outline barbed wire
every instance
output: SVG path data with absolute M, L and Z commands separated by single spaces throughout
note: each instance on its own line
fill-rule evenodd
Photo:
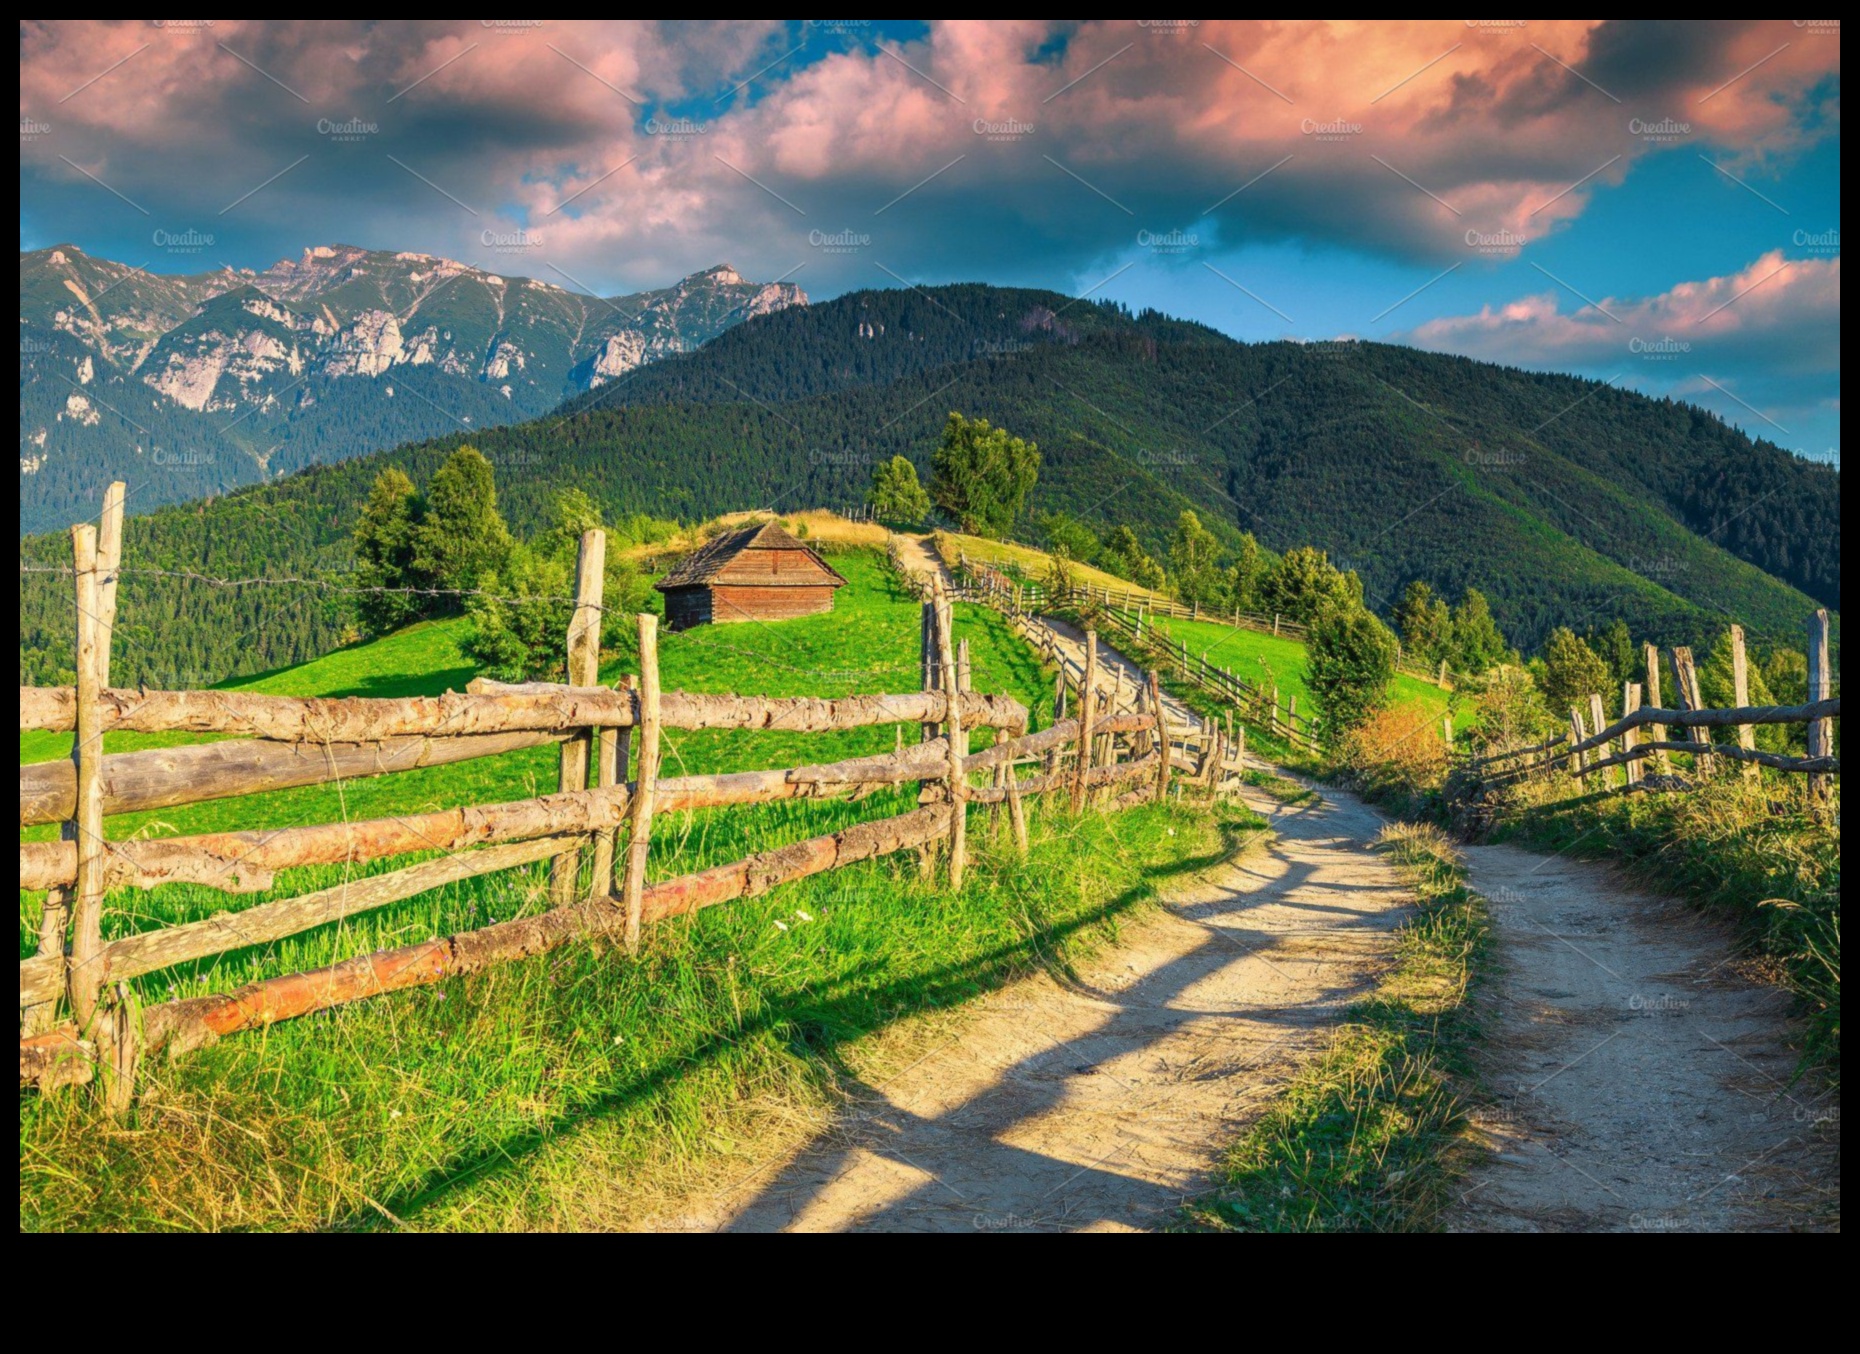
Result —
M 123 566 L 114 571 L 119 575 L 161 578 L 192 582 L 227 589 L 272 586 L 306 586 L 341 595 L 398 595 L 432 597 L 477 598 L 513 605 L 530 604 L 557 604 L 588 607 L 602 611 L 614 609 L 606 605 L 583 602 L 572 596 L 508 596 L 483 588 L 397 587 L 382 585 L 346 586 L 329 579 L 294 576 L 229 579 L 187 570 L 167 570 L 144 566 Z M 77 572 L 73 566 L 30 565 L 21 562 L 21 575 L 49 575 L 74 578 Z

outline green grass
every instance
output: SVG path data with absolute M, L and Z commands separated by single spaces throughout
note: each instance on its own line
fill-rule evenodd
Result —
M 1315 703 L 1305 683 L 1306 649 L 1303 642 L 1214 621 L 1155 618 L 1155 627 L 1173 642 L 1186 642 L 1192 659 L 1205 655 L 1211 664 L 1230 671 L 1237 677 L 1269 690 L 1276 682 L 1283 703 L 1296 698 L 1298 712 L 1311 719 L 1317 715 Z M 1390 701 L 1397 706 L 1413 705 L 1439 717 L 1449 712 L 1451 693 L 1413 676 L 1397 672 L 1390 686 Z M 1456 726 L 1456 738 L 1463 731 Z
M 121 1125 L 102 1121 L 90 1096 L 21 1097 L 21 1227 L 30 1230 L 405 1227 L 477 1229 L 638 1225 L 682 1181 L 728 1182 L 763 1163 L 764 1138 L 833 1106 L 841 1078 L 862 1075 L 860 1040 L 903 1016 L 949 1007 L 1040 966 L 1066 967 L 1081 951 L 1114 939 L 1121 920 L 1171 877 L 1219 860 L 1233 846 L 1208 810 L 1170 804 L 1074 821 L 1046 802 L 1032 812 L 1032 856 L 1018 864 L 989 835 L 977 810 L 974 868 L 960 895 L 921 881 L 909 858 L 869 862 L 650 930 L 640 960 L 585 945 L 226 1041 L 146 1075 L 142 1100 Z M 489 912 L 539 904 L 504 882 L 490 890 L 463 887 L 401 911 L 410 933 L 444 929 L 481 901 Z
M 1484 901 L 1463 887 L 1461 869 L 1444 837 L 1432 829 L 1398 826 L 1385 830 L 1381 843 L 1417 888 L 1418 915 L 1401 929 L 1395 963 L 1370 997 L 1352 1008 L 1324 1053 L 1308 1064 L 1223 1159 L 1215 1189 L 1185 1210 L 1182 1226 L 1190 1230 L 1255 1232 L 1417 1231 L 1434 1229 L 1469 1154 L 1464 1118 L 1478 1084 L 1468 1058 L 1479 1031 L 1473 999 L 1490 940 Z
M 144 1069 L 141 1102 L 121 1125 L 107 1122 L 82 1092 L 20 1098 L 23 1229 L 302 1228 L 383 1224 L 466 1228 L 612 1225 L 631 1220 L 677 1181 L 755 1153 L 774 1128 L 828 1107 L 868 1038 L 909 1013 L 933 1011 L 1102 941 L 1168 877 L 1220 858 L 1245 811 L 1158 805 L 1075 822 L 1044 803 L 1033 808 L 1031 859 L 1018 863 L 991 835 L 985 808 L 972 810 L 976 863 L 961 895 L 920 879 L 911 856 L 869 862 L 653 929 L 637 963 L 597 945 L 580 946 L 414 992 L 354 1004 Z M 835 558 L 850 581 L 831 615 L 665 636 L 662 667 L 667 688 L 776 694 L 905 690 L 916 686 L 918 605 L 869 554 Z M 544 908 L 541 867 L 458 884 L 303 936 L 147 976 L 133 984 L 143 1002 L 213 990 Z M 543 748 L 478 763 L 111 819 L 109 832 L 158 835 L 376 816 L 553 790 L 555 751 Z M 689 871 L 910 807 L 912 791 L 862 801 L 814 800 L 661 817 L 655 824 L 652 877 Z M 471 671 L 459 653 L 460 622 L 429 624 L 240 685 L 295 694 L 401 694 L 461 687 Z M 670 774 L 830 760 L 892 747 L 894 728 L 816 735 L 691 733 L 666 737 Z M 273 894 L 236 898 L 182 885 L 110 895 L 106 935 L 160 927 L 340 881 L 341 867 L 286 871 Z M 1037 709 L 1048 680 L 994 612 L 958 605 L 958 632 L 971 639 L 976 689 L 1010 693 Z M 21 955 L 32 952 L 41 896 L 22 893 Z M 60 756 L 69 737 L 22 739 L 22 756 Z

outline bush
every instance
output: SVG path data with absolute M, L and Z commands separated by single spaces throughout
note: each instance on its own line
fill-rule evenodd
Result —
M 1306 682 L 1316 702 L 1325 739 L 1335 742 L 1385 706 L 1396 665 L 1396 640 L 1379 619 L 1358 606 L 1339 606 L 1319 614 L 1309 633 Z

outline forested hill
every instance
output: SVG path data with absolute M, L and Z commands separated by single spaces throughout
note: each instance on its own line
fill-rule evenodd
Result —
M 744 507 L 836 506 L 861 499 L 875 462 L 902 453 L 923 467 L 949 410 L 986 418 L 1040 444 L 1045 462 L 1029 509 L 1133 526 L 1155 552 L 1185 507 L 1231 542 L 1246 530 L 1274 549 L 1313 543 L 1364 576 L 1371 605 L 1386 614 L 1401 586 L 1417 577 L 1454 596 L 1468 584 L 1485 591 L 1505 632 L 1528 651 L 1557 623 L 1586 629 L 1620 616 L 1639 639 L 1701 643 L 1731 618 L 1762 636 L 1795 641 L 1809 608 L 1839 605 L 1838 473 L 1746 436 L 1699 410 L 1602 385 L 1378 344 L 1239 344 L 1201 326 L 1047 293 L 969 285 L 867 292 L 750 319 L 694 352 L 637 370 L 532 422 L 405 446 L 130 521 L 128 562 L 222 577 L 340 576 L 356 511 L 378 469 L 397 463 L 420 482 L 460 442 L 477 444 L 496 466 L 501 506 L 519 532 L 535 527 L 559 487 L 578 484 L 614 516 L 638 511 L 690 520 Z M 328 593 L 299 584 L 237 590 L 133 574 L 124 583 L 121 660 L 154 673 L 223 674 L 297 661 L 332 644 L 341 618 Z M 67 648 L 63 584 L 23 579 L 22 667 L 42 675 Z M 21 548 L 36 560 L 64 559 L 63 540 L 37 538 Z

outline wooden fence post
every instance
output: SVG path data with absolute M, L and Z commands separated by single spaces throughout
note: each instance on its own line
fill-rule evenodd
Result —
M 1160 687 L 1159 673 L 1152 668 L 1147 675 L 1147 685 L 1150 707 L 1156 719 L 1159 760 L 1156 788 L 1156 801 L 1160 803 L 1167 799 L 1171 738 Z
M 1638 744 L 1638 728 L 1630 727 L 1623 731 L 1621 739 L 1622 756 L 1631 758 L 1624 765 L 1625 783 L 1630 787 L 1639 784 L 1642 779 L 1642 761 L 1631 757 Z M 1638 711 L 1641 707 L 1642 688 L 1637 682 L 1623 682 L 1622 713 L 1624 718 Z
M 939 678 L 937 664 L 938 641 L 936 636 L 937 610 L 934 600 L 927 599 L 921 604 L 920 638 L 921 689 L 926 692 L 936 690 Z M 920 728 L 920 742 L 928 742 L 937 735 L 937 724 L 927 720 Z
M 1733 705 L 1741 709 L 1750 707 L 1748 663 L 1743 626 L 1733 623 L 1729 629 L 1732 652 L 1733 682 Z M 1747 751 L 1755 751 L 1756 744 L 1753 725 L 1741 724 L 1736 727 L 1736 740 L 1739 747 Z M 1754 761 L 1744 761 L 1739 769 L 1746 780 L 1760 779 L 1760 769 Z
M 1235 759 L 1237 773 L 1243 777 L 1246 770 L 1246 729 L 1244 723 L 1237 723 L 1235 729 Z
M 629 778 L 632 730 L 630 726 L 622 729 L 601 728 L 596 744 L 596 784 L 603 789 L 625 783 Z M 609 829 L 595 835 L 589 897 L 612 896 L 616 889 L 625 889 L 624 865 L 616 866 L 616 829 Z M 623 674 L 616 689 L 637 693 L 637 681 L 633 674 Z
M 1592 736 L 1607 727 L 1607 722 L 1603 700 L 1599 692 L 1591 692 L 1589 699 L 1589 731 Z M 1592 761 L 1600 761 L 1607 759 L 1610 753 L 1610 743 L 1603 743 L 1593 751 Z M 1613 776 L 1611 771 L 1604 770 L 1600 775 L 1600 785 L 1605 789 L 1613 784 Z
M 1645 643 L 1644 650 L 1646 672 L 1644 696 L 1647 705 L 1652 708 L 1662 708 L 1661 674 L 1659 650 L 1653 643 Z M 1657 744 L 1667 742 L 1667 727 L 1663 722 L 1648 725 L 1649 741 Z M 1670 759 L 1665 749 L 1659 749 L 1652 755 L 1657 774 L 1666 774 L 1670 768 Z
M 1704 709 L 1694 658 L 1689 646 L 1675 646 L 1671 651 L 1681 708 L 1690 712 Z M 1700 750 L 1694 754 L 1696 776 L 1708 779 L 1713 773 L 1716 764 L 1710 753 L 1711 739 L 1709 729 L 1703 726 L 1691 726 L 1687 740 L 1699 746 Z
M 1829 639 L 1829 612 L 1819 608 L 1811 617 L 1808 624 L 1807 701 L 1812 704 L 1830 698 L 1832 693 L 1831 657 Z M 1832 754 L 1832 720 L 1823 718 L 1811 721 L 1807 727 L 1806 752 L 1809 757 L 1826 757 Z M 1832 782 L 1827 772 L 1810 773 L 1808 784 L 1809 800 L 1812 807 L 1825 807 L 1832 799 Z
M 566 634 L 566 680 L 570 687 L 590 687 L 599 684 L 599 652 L 603 612 L 605 532 L 591 529 L 581 535 L 577 560 L 575 605 Z M 591 751 L 599 744 L 602 730 L 592 730 L 563 742 L 559 752 L 559 791 L 576 791 L 588 788 Z M 580 851 L 569 851 L 551 861 L 550 884 L 552 904 L 560 906 L 576 901 Z M 598 875 L 590 881 L 590 897 L 606 892 L 609 883 Z
M 1443 745 L 1450 756 L 1453 749 L 1453 736 L 1454 732 L 1452 715 L 1449 711 L 1442 718 Z
M 962 887 L 966 865 L 966 813 L 967 787 L 963 764 L 968 751 L 967 738 L 963 731 L 960 695 L 962 690 L 957 649 L 951 634 L 952 612 L 948 598 L 941 598 L 938 614 L 941 684 L 947 698 L 944 728 L 948 741 L 947 799 L 950 815 L 948 833 L 949 855 L 949 889 L 956 892 Z
M 1085 656 L 1079 703 L 1078 753 L 1075 762 L 1070 808 L 1075 815 L 1083 809 L 1087 773 L 1092 760 L 1092 738 L 1096 707 L 1097 647 L 1096 631 L 1088 629 L 1085 633 Z
M 1569 745 L 1573 750 L 1586 738 L 1582 712 L 1578 706 L 1572 705 L 1569 712 L 1570 722 Z M 1571 772 L 1587 786 L 1586 767 L 1586 754 L 1579 752 L 1571 752 Z
M 638 751 L 626 877 L 622 900 L 626 915 L 625 941 L 629 954 L 637 954 L 640 941 L 642 902 L 660 758 L 660 714 L 661 688 L 657 646 L 656 617 L 646 612 L 638 615 L 640 675 L 637 723 Z
M 606 532 L 583 532 L 575 562 L 575 611 L 569 618 L 567 637 L 567 683 L 571 686 L 594 686 L 601 681 L 601 590 L 606 572 Z M 587 790 L 591 748 L 600 732 L 590 729 L 562 744 L 556 790 Z M 549 900 L 559 908 L 575 901 L 581 852 L 563 852 L 549 862 Z M 598 892 L 604 884 L 596 880 L 590 885 Z
M 99 688 L 108 688 L 118 578 L 120 570 L 126 485 L 118 480 L 106 487 L 98 528 L 96 549 L 97 591 L 96 613 L 99 620 L 97 667 Z M 40 922 L 38 953 L 65 955 L 74 888 L 57 885 L 47 891 Z M 30 1035 L 50 1029 L 56 1019 L 58 1003 L 54 1000 L 27 1007 L 22 1014 L 22 1031 Z M 76 840 L 77 819 L 66 821 L 60 832 L 64 840 Z
M 109 1039 L 114 1021 L 98 1018 L 103 980 L 101 920 L 106 884 L 106 855 L 103 831 L 103 738 L 100 699 L 104 679 L 100 667 L 103 649 L 96 526 L 86 523 L 72 527 L 76 592 L 75 657 L 76 661 L 74 757 L 76 789 L 74 824 L 76 872 L 70 953 L 67 965 L 68 995 L 80 1036 L 95 1040 L 99 1062 L 114 1064 L 116 1049 Z

